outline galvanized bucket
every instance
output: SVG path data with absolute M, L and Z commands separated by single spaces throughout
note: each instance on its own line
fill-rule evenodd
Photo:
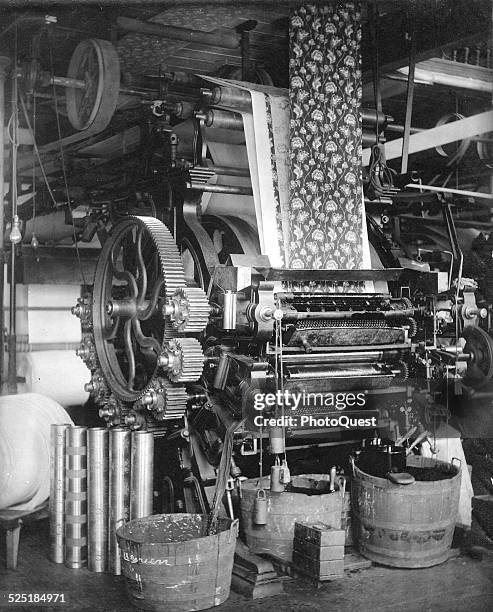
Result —
M 451 477 L 442 480 L 418 481 L 408 485 L 395 484 L 386 479 L 372 476 L 355 467 L 352 482 L 351 495 L 354 526 L 360 552 L 369 559 L 382 564 L 396 567 L 415 568 L 422 568 L 440 564 L 448 559 L 458 511 L 461 476 L 460 469 L 454 465 L 419 456 L 408 456 L 406 466 L 425 468 L 441 467 L 445 470 L 450 470 Z
M 173 612 L 184 612 L 207 609 L 222 604 L 229 596 L 234 554 L 238 532 L 238 521 L 219 517 L 216 535 L 207 535 L 207 515 L 187 514 L 161 514 L 133 520 L 118 528 L 117 535 L 121 553 L 122 574 L 125 578 L 127 594 L 131 602 L 137 607 L 147 610 Z

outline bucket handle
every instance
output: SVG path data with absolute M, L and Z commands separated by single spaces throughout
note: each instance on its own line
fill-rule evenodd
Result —
M 239 519 L 237 518 L 232 521 L 230 528 L 229 533 L 228 543 L 231 543 L 234 533 L 234 538 L 236 539 L 238 535 L 239 529 Z
M 355 470 L 355 461 L 354 456 L 351 455 L 350 458 L 349 458 L 352 469 L 353 477 L 356 477 Z

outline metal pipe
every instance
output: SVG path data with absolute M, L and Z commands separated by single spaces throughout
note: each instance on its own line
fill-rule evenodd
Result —
M 190 181 L 190 188 L 199 191 L 206 192 L 227 194 L 242 195 L 253 195 L 253 191 L 251 187 L 231 186 L 226 185 L 204 184 L 193 181 Z
M 485 193 L 468 191 L 464 190 L 454 189 L 421 184 L 417 183 L 406 184 L 406 188 L 411 188 L 419 190 L 430 191 L 441 193 L 448 193 L 457 195 L 461 195 L 466 197 L 486 199 L 493 200 L 493 194 L 489 194 Z
M 151 432 L 143 431 L 132 431 L 131 446 L 130 514 L 130 520 L 147 516 L 152 515 L 153 503 L 153 467 L 154 437 Z
M 108 430 L 104 428 L 90 428 L 87 433 L 87 449 L 88 471 L 87 475 L 88 503 L 88 570 L 96 572 L 105 572 L 107 568 L 108 552 Z
M 87 428 L 78 426 L 68 427 L 66 433 L 66 448 L 65 513 L 65 525 L 64 560 L 66 567 L 75 569 L 83 567 L 87 562 Z
M 64 518 L 65 514 L 64 503 L 65 473 L 65 441 L 66 431 L 69 426 L 68 424 L 52 424 L 50 434 L 50 486 L 49 509 L 49 534 L 50 548 L 49 557 L 52 562 L 57 563 L 64 563 Z
M 108 571 L 114 575 L 121 575 L 121 565 L 120 552 L 116 536 L 116 529 L 129 520 L 130 514 L 129 510 L 130 490 L 130 440 L 131 434 L 130 430 L 119 428 L 112 428 L 109 434 L 109 498 L 108 531 L 109 538 L 108 553 Z
M 239 35 L 235 34 L 222 33 L 213 31 L 208 32 L 166 25 L 160 23 L 150 22 L 145 22 L 134 19 L 123 17 L 118 17 L 116 21 L 118 28 L 125 31 L 177 40 L 231 49 L 235 49 L 239 47 L 240 43 Z
M 0 293 L 1 297 L 0 306 L 0 394 L 2 390 L 4 375 L 4 298 L 5 276 L 4 271 L 5 261 L 4 238 L 4 178 L 5 156 L 5 134 L 4 130 L 5 120 L 5 80 L 7 69 L 10 63 L 10 58 L 4 56 L 0 56 Z

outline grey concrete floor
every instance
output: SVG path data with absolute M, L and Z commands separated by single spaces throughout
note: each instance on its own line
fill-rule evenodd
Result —
M 493 610 L 493 558 L 489 556 L 480 561 L 462 555 L 434 568 L 415 570 L 392 569 L 378 566 L 348 574 L 342 579 L 325 585 L 317 590 L 303 581 L 289 580 L 284 583 L 285 594 L 261 600 L 249 601 L 234 592 L 228 601 L 216 608 L 217 612 L 263 612 L 268 609 L 277 612 L 313 611 L 352 612 L 368 612 L 394 610 L 420 612 L 484 612 Z M 32 611 L 37 610 L 61 610 L 97 612 L 124 612 L 136 610 L 126 599 L 122 578 L 90 572 L 86 569 L 72 570 L 52 563 L 47 559 L 48 543 L 47 521 L 42 521 L 37 524 L 24 526 L 21 538 L 18 569 L 14 571 L 5 569 L 3 553 L 0 557 L 0 610 Z M 56 607 L 8 605 L 7 593 L 43 593 L 65 593 L 66 604 Z

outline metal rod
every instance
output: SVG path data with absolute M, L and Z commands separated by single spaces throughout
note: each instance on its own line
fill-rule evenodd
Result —
M 405 188 L 410 188 L 418 190 L 438 192 L 439 193 L 447 193 L 469 197 L 474 198 L 493 200 L 493 194 L 482 193 L 456 189 L 419 184 L 415 183 L 407 184 Z
M 87 86 L 85 81 L 78 79 L 71 78 L 67 77 L 54 76 L 50 78 L 50 84 L 69 88 L 67 87 L 83 90 L 85 90 Z
M 287 311 L 283 311 L 283 321 L 291 321 L 315 319 L 326 319 L 331 320 L 350 319 L 356 316 L 369 317 L 370 312 L 366 311 L 302 311 L 298 312 L 285 310 Z M 398 310 L 379 311 L 371 314 L 372 317 L 381 317 L 386 319 L 393 318 L 402 318 L 413 317 L 415 314 L 415 309 L 411 308 Z
M 5 276 L 4 270 L 5 262 L 4 231 L 5 222 L 4 219 L 4 179 L 5 157 L 5 137 L 4 133 L 5 117 L 5 79 L 7 69 L 10 63 L 10 59 L 5 56 L 0 56 L 0 293 L 1 297 L 0 310 L 0 392 L 1 394 L 4 377 L 4 316 L 4 298 Z
M 227 194 L 242 195 L 253 195 L 253 191 L 251 187 L 230 186 L 224 185 L 204 184 L 193 181 L 191 181 L 190 188 L 199 191 L 206 192 Z
M 88 501 L 88 570 L 96 572 L 105 572 L 107 568 L 108 552 L 108 430 L 104 428 L 90 428 L 87 433 L 87 451 L 88 471 L 87 475 Z
M 217 174 L 220 174 L 230 176 L 246 177 L 250 177 L 250 171 L 246 168 L 240 168 L 230 167 L 218 165 L 208 167 L 208 169 L 213 171 Z
M 153 468 L 154 438 L 152 432 L 142 431 L 133 431 L 131 441 L 131 474 L 130 497 L 130 520 L 143 517 L 152 515 L 153 503 Z
M 239 35 L 217 32 L 208 32 L 166 25 L 160 23 L 146 22 L 124 17 L 118 17 L 116 21 L 118 28 L 129 32 L 136 32 L 142 34 L 201 44 L 231 49 L 239 48 L 240 43 Z
M 64 518 L 65 514 L 64 503 L 65 473 L 65 437 L 68 424 L 52 424 L 50 434 L 50 486 L 49 509 L 49 534 L 50 548 L 49 557 L 52 562 L 57 563 L 64 563 Z
M 8 366 L 8 375 L 7 384 L 9 393 L 17 394 L 16 333 L 16 250 L 14 242 L 11 241 L 10 289 L 10 302 L 9 325 L 8 348 L 9 353 Z M 17 112 L 18 100 L 17 75 L 13 70 L 11 99 L 12 119 L 12 139 L 10 151 L 11 151 L 11 170 L 10 191 L 11 199 L 12 223 L 11 227 L 14 228 L 14 221 L 17 216 L 17 158 L 18 116 Z
M 121 575 L 121 565 L 120 552 L 116 535 L 116 529 L 129 520 L 130 514 L 129 510 L 130 496 L 130 447 L 131 431 L 121 428 L 110 429 L 109 438 L 109 496 L 108 531 L 109 538 L 108 553 L 108 571 L 115 575 Z
M 66 429 L 66 448 L 65 513 L 65 525 L 64 560 L 66 567 L 75 569 L 83 567 L 87 562 L 87 435 L 87 431 L 85 427 L 74 426 Z

